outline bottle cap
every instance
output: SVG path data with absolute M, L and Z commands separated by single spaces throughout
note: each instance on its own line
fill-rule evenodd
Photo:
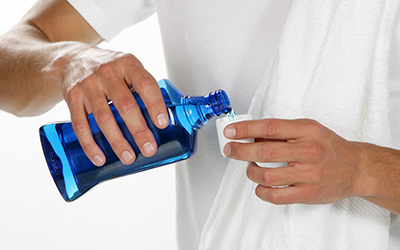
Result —
M 216 120 L 216 124 L 220 149 L 221 154 L 225 157 L 226 157 L 223 151 L 225 146 L 228 142 L 233 141 L 243 143 L 250 143 L 254 142 L 254 138 L 249 138 L 238 140 L 233 140 L 229 139 L 224 136 L 224 130 L 227 125 L 233 123 L 246 120 L 251 120 L 252 118 L 253 117 L 249 114 L 240 114 L 242 115 L 237 115 L 235 116 L 236 120 L 232 120 L 227 116 L 223 117 Z

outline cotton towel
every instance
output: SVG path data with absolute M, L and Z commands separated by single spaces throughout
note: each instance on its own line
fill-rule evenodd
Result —
M 388 90 L 387 86 L 388 64 L 388 56 L 393 22 L 400 0 L 293 0 L 284 26 L 273 56 L 253 99 L 249 112 L 255 118 L 310 118 L 318 121 L 348 140 L 368 142 L 384 146 L 390 146 L 390 138 L 388 116 Z M 372 250 L 387 249 L 388 245 L 390 218 L 389 212 L 360 198 L 351 198 L 327 205 L 275 205 L 259 200 L 254 194 L 255 184 L 248 180 L 246 176 L 247 163 L 231 160 L 224 176 L 218 193 L 202 233 L 200 245 L 200 250 L 271 249 L 342 249 L 355 249 Z M 268 164 L 264 167 L 279 167 L 283 164 Z

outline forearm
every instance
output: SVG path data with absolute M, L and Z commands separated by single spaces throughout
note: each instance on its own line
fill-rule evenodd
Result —
M 62 93 L 60 89 L 60 85 L 53 81 L 43 79 L 42 75 L 42 71 L 51 61 L 55 56 L 51 48 L 51 44 L 46 40 L 47 38 L 37 29 L 28 25 L 20 25 L 0 38 L 0 109 L 4 110 L 19 116 L 27 116 L 40 114 L 48 110 L 62 99 Z
M 33 25 L 26 24 L 18 26 L 11 31 L 0 38 L 0 109 L 1 109 L 19 116 L 31 116 L 40 114 L 46 112 L 63 99 L 62 84 L 64 75 L 66 68 L 71 66 L 70 62 L 71 58 L 75 58 L 91 49 L 95 49 L 95 47 L 86 43 L 69 41 L 52 41 Z
M 66 72 L 62 67 L 73 65 L 66 61 L 82 52 L 101 42 L 101 38 L 88 24 L 65 0 L 40 0 L 11 31 L 0 37 L 0 109 L 7 111 L 19 116 L 28 116 L 40 114 L 50 109 L 63 98 L 61 83 Z
M 396 214 L 400 214 L 400 151 L 388 148 L 376 146 L 371 144 L 363 143 L 359 143 L 362 149 L 362 153 L 363 159 L 359 162 L 364 166 L 360 168 L 363 169 L 361 181 L 359 184 L 360 190 L 367 195 L 361 197 Z

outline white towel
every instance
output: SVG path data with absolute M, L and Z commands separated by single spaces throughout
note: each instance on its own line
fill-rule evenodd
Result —
M 249 112 L 255 118 L 310 118 L 318 121 L 348 140 L 363 141 L 386 146 L 390 146 L 390 138 L 388 118 L 388 91 L 387 87 L 388 55 L 393 22 L 400 0 L 293 0 L 283 30 L 272 59 L 257 90 Z M 387 249 L 388 245 L 390 219 L 389 212 L 360 198 L 352 198 L 326 205 L 275 205 L 259 200 L 254 193 L 255 184 L 246 178 L 246 163 L 232 160 L 228 166 L 202 234 L 200 246 L 201 250 L 268 249 L 350 249 L 376 250 Z M 277 167 L 271 164 L 266 167 Z

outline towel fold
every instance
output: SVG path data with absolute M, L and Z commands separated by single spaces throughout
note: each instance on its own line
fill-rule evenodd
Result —
M 293 0 L 287 18 L 273 56 L 253 99 L 249 112 L 255 118 L 313 118 L 348 140 L 368 142 L 384 146 L 390 146 L 390 137 L 388 115 L 388 90 L 387 86 L 388 58 L 393 23 L 400 0 L 309 0 L 299 1 Z M 387 249 L 388 245 L 390 218 L 389 212 L 360 198 L 351 198 L 327 205 L 275 205 L 259 200 L 255 195 L 254 190 L 256 185 L 246 178 L 246 162 L 230 161 L 201 236 L 200 250 L 267 249 L 374 249 Z M 266 164 L 266 167 L 279 167 L 279 164 Z

